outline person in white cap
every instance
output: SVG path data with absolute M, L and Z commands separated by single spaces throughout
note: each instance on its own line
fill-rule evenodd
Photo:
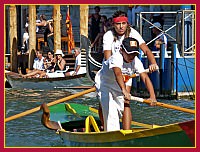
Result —
M 55 67 L 54 68 L 54 72 L 57 70 L 61 70 L 61 71 L 65 70 L 66 66 L 66 62 L 63 58 L 64 55 L 62 51 L 63 50 L 57 49 L 55 53 L 54 53 L 56 57 Z
M 123 117 L 122 122 L 123 120 L 123 129 L 126 129 L 124 124 L 131 119 L 123 116 L 124 112 L 124 108 L 126 105 L 126 101 L 129 105 L 130 96 L 130 92 L 126 88 L 122 73 L 126 73 L 132 75 L 136 71 L 140 73 L 140 76 L 147 88 L 150 94 L 150 100 L 152 101 L 151 105 L 155 105 L 156 99 L 153 86 L 150 79 L 147 74 L 146 74 L 142 63 L 137 56 L 139 53 L 139 43 L 136 39 L 128 37 L 124 39 L 121 45 L 120 51 L 114 54 L 107 60 L 103 64 L 102 68 L 97 73 L 95 77 L 95 84 L 99 96 L 103 114 L 103 125 L 105 131 L 109 131 L 120 130 L 120 126 L 119 119 Z
M 161 43 L 165 44 L 165 57 L 168 57 L 168 55 L 166 51 L 167 51 L 167 39 L 166 35 L 162 32 L 162 27 L 160 23 L 158 22 L 156 22 L 152 25 L 154 26 L 149 27 L 152 29 L 152 33 L 155 34 L 156 38 L 154 45 L 152 49 L 152 51 L 160 51 L 160 45 L 156 45 L 159 44 L 163 44 Z

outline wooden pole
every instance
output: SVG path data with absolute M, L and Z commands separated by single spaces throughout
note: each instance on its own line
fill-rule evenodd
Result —
M 54 25 L 53 24 L 54 32 L 54 53 L 57 49 L 61 49 L 61 31 L 60 22 L 61 18 L 60 14 L 61 16 L 60 11 L 60 5 L 54 5 L 53 12 L 53 19 L 54 23 L 53 21 Z
M 195 114 L 195 110 L 184 108 L 177 106 L 172 105 L 163 103 L 161 102 L 156 102 L 156 106 L 158 106 L 162 107 L 176 110 L 189 113 L 191 114 Z M 148 104 L 151 104 L 151 102 L 152 101 L 148 100 L 141 98 L 133 96 L 131 96 L 131 100 L 140 102 Z
M 17 61 L 17 16 L 16 7 L 15 5 L 11 5 L 9 9 L 10 13 L 10 30 L 9 34 L 10 40 L 10 46 L 11 62 L 11 71 L 17 72 L 17 63 L 16 65 Z
M 35 5 L 30 5 L 29 8 L 29 29 L 28 27 L 29 33 L 29 57 L 28 68 L 31 69 L 32 69 L 33 66 L 33 62 L 36 48 L 36 9 Z
M 84 36 L 88 37 L 88 5 L 80 5 L 80 35 L 84 35 Z

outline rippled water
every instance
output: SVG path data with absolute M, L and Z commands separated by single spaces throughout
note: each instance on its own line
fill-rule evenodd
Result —
M 42 112 L 38 111 L 29 115 L 7 122 L 5 126 L 5 146 L 8 147 L 62 147 L 63 145 L 62 141 L 58 135 L 53 131 L 49 130 L 42 126 L 40 122 Z M 44 102 L 51 102 L 62 98 L 68 96 L 73 93 L 80 92 L 80 90 L 46 90 L 30 90 L 8 89 L 8 87 L 5 91 L 5 114 L 6 118 L 10 116 L 14 115 L 39 106 Z M 151 107 L 145 104 L 132 101 L 131 105 L 133 118 L 135 122 L 136 121 L 145 123 L 162 125 L 172 123 L 181 122 L 194 119 L 194 115 L 181 112 L 160 107 Z M 94 107 L 98 107 L 98 101 L 95 96 L 95 93 L 91 93 L 67 102 L 73 102 L 80 103 Z M 163 102 L 169 104 L 187 108 L 194 109 L 195 104 L 193 100 L 182 99 L 180 100 L 158 100 L 159 102 Z

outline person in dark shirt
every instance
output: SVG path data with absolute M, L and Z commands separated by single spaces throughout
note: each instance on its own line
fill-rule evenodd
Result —
M 93 42 L 100 31 L 100 27 L 99 26 L 101 18 L 101 15 L 99 14 L 100 10 L 100 8 L 101 7 L 97 6 L 94 8 L 95 12 L 95 13 L 90 16 L 89 15 L 89 19 L 91 19 L 90 34 L 90 38 L 92 44 Z

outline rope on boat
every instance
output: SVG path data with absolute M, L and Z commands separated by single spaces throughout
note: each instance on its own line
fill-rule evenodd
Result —
M 191 91 L 192 91 L 194 97 L 194 93 L 191 81 L 189 76 L 188 67 L 186 66 L 186 62 L 184 57 L 184 62 L 186 67 L 186 71 L 189 79 L 188 80 L 190 84 Z
M 179 68 L 177 67 L 179 73 L 186 88 L 187 92 L 188 92 L 191 99 L 192 99 L 194 98 L 190 95 L 189 91 L 190 92 L 183 77 Z M 192 88 L 191 92 L 192 90 L 193 96 L 195 96 Z M 190 78 L 189 79 L 190 81 Z M 191 85 L 191 84 L 190 83 L 190 85 Z
M 89 56 L 88 60 L 91 61 L 89 62 L 99 68 L 103 67 L 102 66 L 102 64 L 98 62 L 91 56 L 90 52 L 91 52 L 89 48 L 88 58 Z
M 102 64 L 98 62 L 89 54 L 89 59 L 93 62 L 95 62 L 93 63 L 99 66 L 102 66 Z
M 90 63 L 96 66 L 97 67 L 101 68 L 101 66 L 96 64 L 97 63 L 95 63 L 90 59 L 89 58 Z
M 88 53 L 89 61 L 94 65 L 100 68 L 101 68 L 102 64 L 96 61 L 91 55 L 91 48 L 89 47 Z

